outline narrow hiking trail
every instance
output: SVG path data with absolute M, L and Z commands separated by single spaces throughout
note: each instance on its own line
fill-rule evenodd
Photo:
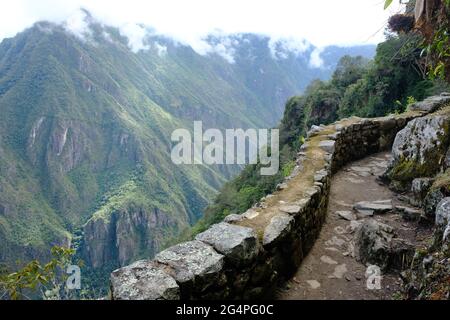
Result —
M 357 261 L 354 256 L 354 249 L 352 241 L 357 227 L 363 219 L 374 219 L 394 227 L 398 236 L 416 244 L 422 241 L 424 236 L 417 226 L 417 222 L 405 222 L 401 216 L 392 212 L 387 214 L 370 217 L 357 216 L 353 209 L 354 204 L 363 201 L 381 201 L 392 200 L 394 206 L 399 205 L 404 205 L 392 191 L 377 182 L 377 178 L 387 169 L 390 153 L 380 153 L 352 163 L 343 168 L 332 178 L 330 200 L 327 216 L 327 220 L 315 245 L 303 262 L 295 276 L 278 293 L 278 299 L 283 300 L 355 300 L 393 299 L 393 295 L 399 290 L 401 283 L 399 276 L 393 274 L 383 275 L 381 290 L 371 290 L 367 289 L 366 266 Z M 342 211 L 347 218 L 341 217 Z

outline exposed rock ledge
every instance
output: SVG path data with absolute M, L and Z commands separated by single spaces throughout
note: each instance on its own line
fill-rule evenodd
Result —
M 299 154 L 298 167 L 293 176 L 287 178 L 282 188 L 270 197 L 266 197 L 262 203 L 241 216 L 235 215 L 197 237 L 195 241 L 181 244 L 160 253 L 154 261 L 143 261 L 129 267 L 115 271 L 111 277 L 111 299 L 251 299 L 269 297 L 273 292 L 273 288 L 278 282 L 289 278 L 298 267 L 315 242 L 325 218 L 328 201 L 331 176 L 345 164 L 391 147 L 398 132 L 404 128 L 413 119 L 424 116 L 444 104 L 442 96 L 428 99 L 422 104 L 417 104 L 414 111 L 405 114 L 373 119 L 350 118 L 329 126 L 314 128 Z

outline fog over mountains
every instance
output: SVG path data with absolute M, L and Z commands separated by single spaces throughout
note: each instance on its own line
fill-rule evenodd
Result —
M 195 48 L 155 33 L 147 27 L 134 25 L 119 29 L 99 23 L 85 10 L 62 25 L 42 21 L 12 38 L 2 40 L 0 49 L 0 263 L 13 264 L 16 260 L 46 257 L 51 245 L 73 243 L 89 267 L 112 269 L 142 257 L 153 256 L 165 243 L 196 222 L 225 181 L 240 171 L 237 167 L 175 166 L 170 160 L 171 134 L 176 128 L 191 128 L 194 121 L 201 121 L 209 128 L 272 128 L 281 119 L 286 99 L 302 92 L 313 79 L 328 79 L 341 57 L 348 54 L 372 58 L 375 52 L 375 46 L 317 48 L 305 41 L 275 40 L 265 35 L 212 33 Z

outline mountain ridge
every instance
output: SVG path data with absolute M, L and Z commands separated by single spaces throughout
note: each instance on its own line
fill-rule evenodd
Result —
M 294 56 L 281 62 L 271 58 L 268 38 L 248 35 L 242 36 L 248 46 L 236 51 L 235 63 L 231 63 L 216 55 L 201 56 L 191 48 L 160 37 L 150 39 L 150 50 L 132 52 L 127 41 L 117 29 L 90 22 L 91 35 L 95 41 L 84 41 L 59 25 L 42 22 L 0 44 L 0 106 L 2 114 L 0 121 L 0 236 L 2 243 L 0 262 L 9 264 L 18 259 L 43 258 L 51 245 L 72 244 L 78 247 L 88 265 L 98 267 L 116 267 L 142 256 L 152 256 L 171 238 L 200 219 L 203 210 L 226 181 L 239 172 L 239 167 L 174 166 L 170 160 L 170 133 L 177 128 L 191 128 L 193 120 L 201 120 L 210 127 L 225 128 L 272 127 L 281 119 L 284 102 L 288 97 L 304 89 L 300 78 L 308 80 L 304 73 L 309 71 L 306 60 Z M 253 62 L 244 55 L 252 49 L 259 54 Z M 327 77 L 326 69 L 317 69 L 312 77 Z

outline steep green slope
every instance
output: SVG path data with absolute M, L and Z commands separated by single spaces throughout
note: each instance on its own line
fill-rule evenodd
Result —
M 202 216 L 205 208 L 225 182 L 240 171 L 238 167 L 175 166 L 170 159 L 171 133 L 178 128 L 191 128 L 194 120 L 202 120 L 207 128 L 272 127 L 283 113 L 282 105 L 287 97 L 306 88 L 305 79 L 329 76 L 334 60 L 326 60 L 324 69 L 310 68 L 308 58 L 314 48 L 310 48 L 301 55 L 293 55 L 277 60 L 270 51 L 268 37 L 236 34 L 235 63 L 230 63 L 218 54 L 200 55 L 191 48 L 160 36 L 148 36 L 145 50 L 135 53 L 130 50 L 128 40 L 116 29 L 100 25 L 87 15 L 90 33 L 81 38 L 69 32 L 62 26 L 42 22 L 11 39 L 4 40 L 0 46 L 0 263 L 11 264 L 18 259 L 44 258 L 49 247 L 56 244 L 74 244 L 89 267 L 111 269 L 139 258 L 152 256 L 168 241 L 198 221 Z

